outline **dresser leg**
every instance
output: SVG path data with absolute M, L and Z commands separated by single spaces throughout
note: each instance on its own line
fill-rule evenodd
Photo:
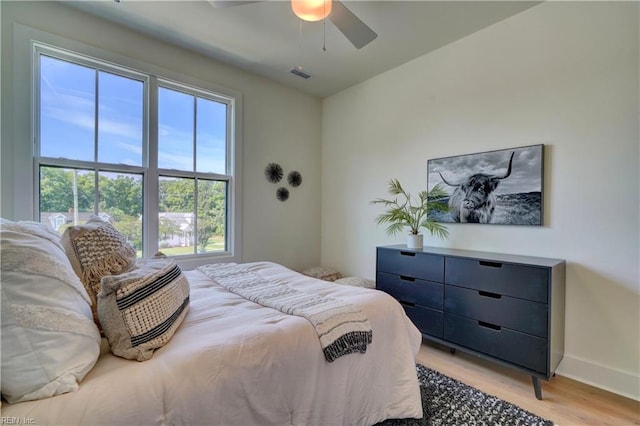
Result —
M 533 384 L 535 395 L 538 400 L 542 400 L 542 395 L 540 383 L 539 378 L 531 375 Z
M 455 348 L 451 348 L 449 349 L 451 354 L 455 354 L 456 353 L 456 349 Z

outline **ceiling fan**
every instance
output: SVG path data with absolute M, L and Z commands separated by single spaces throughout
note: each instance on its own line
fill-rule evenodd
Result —
M 378 37 L 377 34 L 368 26 L 354 14 L 339 0 L 290 0 L 293 11 L 299 18 L 308 21 L 318 21 L 328 18 L 349 41 L 359 50 Z M 215 7 L 224 7 L 235 6 L 259 2 L 260 1 L 224 0 L 207 0 Z

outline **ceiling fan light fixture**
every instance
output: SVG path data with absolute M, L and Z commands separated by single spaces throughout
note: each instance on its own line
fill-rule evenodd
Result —
M 307 21 L 314 22 L 322 20 L 330 15 L 332 7 L 332 0 L 291 0 L 291 6 L 294 13 L 297 16 L 301 19 Z

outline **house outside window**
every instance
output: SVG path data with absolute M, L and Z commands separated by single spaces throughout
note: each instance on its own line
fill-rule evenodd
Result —
M 61 227 L 67 223 L 66 216 L 60 213 L 54 213 L 48 216 L 48 224 L 55 230 L 59 230 Z M 45 220 L 41 220 L 45 223 L 47 223 Z
M 61 233 L 69 226 L 85 223 L 93 213 L 110 222 L 134 245 L 140 257 L 151 257 L 159 250 L 170 256 L 193 257 L 232 255 L 238 226 L 235 209 L 238 193 L 234 166 L 236 101 L 234 97 L 112 63 L 34 42 L 34 179 L 37 215 L 40 221 L 48 224 Z

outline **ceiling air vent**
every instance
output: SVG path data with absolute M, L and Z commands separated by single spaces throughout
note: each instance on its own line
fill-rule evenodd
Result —
M 301 66 L 296 66 L 290 70 L 290 74 L 291 73 L 302 78 L 307 79 L 311 78 L 311 75 L 304 72 Z

